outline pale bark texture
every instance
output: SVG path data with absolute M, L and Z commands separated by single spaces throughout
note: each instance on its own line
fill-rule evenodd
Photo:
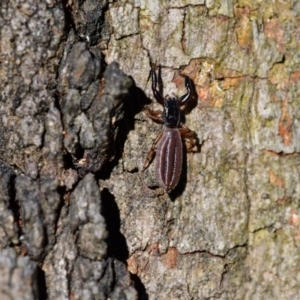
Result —
M 129 0 L 125 1 L 91 0 L 82 1 L 38 0 L 1 0 L 0 8 L 0 299 L 167 299 L 299 299 L 300 285 L 300 12 L 300 1 Z M 184 123 L 197 134 L 197 145 L 193 152 L 185 153 L 181 178 L 177 187 L 169 194 L 159 187 L 155 175 L 155 163 L 142 173 L 144 161 L 153 142 L 164 127 L 148 119 L 143 110 L 146 104 L 155 110 L 163 108 L 154 100 L 149 80 L 150 61 L 160 67 L 163 96 L 180 96 L 186 93 L 184 74 L 192 79 L 197 96 L 184 111 Z

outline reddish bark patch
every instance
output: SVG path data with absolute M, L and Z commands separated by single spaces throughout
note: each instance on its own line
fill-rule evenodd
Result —
M 127 259 L 127 267 L 128 271 L 132 274 L 137 274 L 138 272 L 138 266 L 137 261 L 134 255 L 133 255 Z
M 284 196 L 278 199 L 277 200 L 278 205 L 279 204 L 283 204 L 291 200 L 291 198 L 289 196 L 285 195 Z
M 300 79 L 300 70 L 296 71 L 291 74 L 290 81 L 293 83 L 297 83 Z
M 196 90 L 200 100 L 202 104 L 209 106 L 214 106 L 214 100 L 212 96 L 208 87 L 202 87 L 196 86 Z
M 300 223 L 300 217 L 296 210 L 292 209 L 294 210 L 291 210 L 291 214 L 289 218 L 289 222 L 288 220 L 289 225 L 296 227 L 299 227 Z
M 273 172 L 271 169 L 269 172 L 269 178 L 270 182 L 273 186 L 277 186 L 281 188 L 284 188 L 285 187 L 284 180 Z
M 243 78 L 239 77 L 235 78 L 225 78 L 222 86 L 224 90 L 227 90 L 233 87 L 234 88 L 238 87 L 243 80 Z
M 270 39 L 275 41 L 277 43 L 278 49 L 281 53 L 285 52 L 284 46 L 285 44 L 285 34 L 281 24 L 279 20 L 277 19 L 273 19 L 269 21 L 264 23 L 264 32 L 266 36 Z
M 197 84 L 197 73 L 198 75 L 201 69 L 201 63 L 199 59 L 192 59 L 189 64 L 189 65 L 186 66 L 182 72 L 183 74 L 189 76 L 192 80 L 193 78 L 194 83 Z
M 284 103 L 283 101 L 281 107 L 282 113 L 279 122 L 279 133 L 283 140 L 284 145 L 288 146 L 289 145 L 291 144 L 292 140 L 292 128 L 293 120 L 289 112 L 288 107 L 288 103 L 285 99 Z
M 172 78 L 172 82 L 176 85 L 176 88 L 182 87 L 184 84 L 184 77 L 177 72 L 174 75 L 173 80 Z
M 170 247 L 172 248 L 169 248 L 166 254 L 162 255 L 162 262 L 165 267 L 169 269 L 175 268 L 177 266 L 178 252 L 176 248 L 174 247 Z
M 300 238 L 300 217 L 298 211 L 294 209 L 292 209 L 290 213 L 290 216 L 288 220 L 288 224 L 294 228 L 295 230 L 295 236 L 293 237 L 294 241 L 294 242 L 298 242 L 298 241 Z
M 139 251 L 137 251 L 131 256 L 127 259 L 127 268 L 130 273 L 135 274 L 140 274 L 143 272 L 148 272 L 149 268 L 149 256 L 147 252 Z

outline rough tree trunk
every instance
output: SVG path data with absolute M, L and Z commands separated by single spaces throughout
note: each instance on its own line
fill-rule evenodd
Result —
M 300 141 L 300 82 L 300 6 L 298 1 L 206 1 L 202 0 L 138 1 L 76 0 L 70 1 L 2 0 L 0 4 L 1 45 L 0 52 L 1 74 L 0 125 L 0 299 L 271 299 L 299 299 L 300 229 Z M 180 182 L 177 188 L 169 194 L 158 188 L 153 164 L 142 174 L 141 170 L 146 156 L 161 127 L 148 119 L 142 111 L 153 97 L 148 79 L 151 61 L 160 64 L 164 95 L 181 95 L 185 93 L 183 73 L 193 80 L 198 97 L 187 111 L 185 123 L 198 134 L 198 151 L 186 154 Z

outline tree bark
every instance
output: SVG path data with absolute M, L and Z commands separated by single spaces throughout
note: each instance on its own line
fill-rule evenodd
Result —
M 298 279 L 300 219 L 300 154 L 299 112 L 300 76 L 300 7 L 297 1 L 286 2 L 177 0 L 163 1 L 109 1 L 105 0 L 67 1 L 2 1 L 0 19 L 1 28 L 0 175 L 0 237 L 1 299 L 279 299 L 298 299 L 299 290 Z M 170 194 L 158 187 L 154 162 L 145 172 L 141 172 L 146 156 L 162 127 L 148 119 L 142 109 L 149 104 L 154 110 L 162 108 L 154 99 L 149 81 L 150 61 L 160 66 L 164 96 L 180 96 L 186 93 L 183 74 L 192 78 L 198 98 L 185 109 L 184 123 L 197 133 L 198 146 L 193 152 L 185 153 L 181 178 L 177 187 Z

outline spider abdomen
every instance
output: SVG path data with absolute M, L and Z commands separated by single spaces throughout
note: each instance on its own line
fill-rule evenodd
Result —
M 166 190 L 169 191 L 176 187 L 180 177 L 182 167 L 183 153 L 182 141 L 180 133 L 178 129 L 174 128 L 166 128 L 163 133 L 161 138 L 157 145 L 156 154 L 156 175 L 160 186 Z

